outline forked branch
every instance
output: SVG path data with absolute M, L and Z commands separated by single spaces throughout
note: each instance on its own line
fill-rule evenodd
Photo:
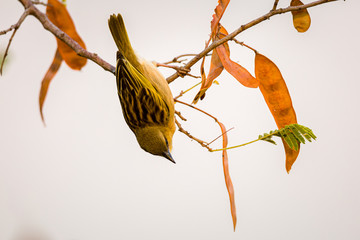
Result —
M 319 0 L 311 3 L 299 6 L 292 6 L 285 8 L 273 9 L 266 14 L 253 20 L 246 24 L 241 26 L 237 29 L 223 38 L 214 42 L 197 55 L 190 60 L 183 68 L 189 69 L 207 54 L 218 46 L 232 39 L 242 32 L 266 20 L 275 15 L 282 14 L 288 12 L 299 10 L 312 7 L 329 2 L 337 1 L 339 0 Z M 179 77 L 179 75 L 177 72 L 167 78 L 168 83 L 170 83 Z M 277 6 L 277 2 L 276 4 L 275 8 Z
M 42 13 L 33 3 L 31 0 L 19 0 L 25 8 L 25 11 L 29 11 L 29 14 L 32 15 L 39 20 L 43 27 L 65 43 L 75 51 L 78 55 L 91 60 L 100 66 L 105 70 L 115 74 L 115 67 L 110 64 L 101 58 L 95 53 L 92 53 L 84 49 L 75 41 L 71 38 L 64 32 L 62 31 L 56 26 L 47 18 L 46 14 Z
M 27 15 L 32 15 L 39 20 L 45 29 L 67 44 L 70 47 L 79 55 L 83 57 L 91 60 L 100 66 L 105 70 L 115 74 L 115 67 L 110 64 L 101 58 L 95 53 L 92 53 L 84 49 L 76 42 L 65 33 L 53 24 L 50 21 L 45 14 L 40 11 L 34 4 L 40 3 L 37 1 L 34 2 L 30 0 L 18 0 L 24 7 L 25 11 L 19 21 L 23 21 Z M 220 45 L 232 39 L 239 34 L 244 31 L 266 20 L 275 15 L 284 13 L 303 9 L 312 7 L 330 2 L 337 1 L 339 0 L 319 0 L 303 5 L 276 9 L 278 1 L 275 1 L 272 9 L 266 14 L 253 20 L 246 24 L 241 26 L 237 29 L 225 37 L 219 40 L 214 42 L 194 57 L 182 67 L 185 69 L 189 69 L 203 57 L 209 53 L 215 48 Z M 14 29 L 19 27 L 21 23 L 19 24 L 17 23 L 9 28 L 0 32 L 0 35 L 6 34 L 8 32 Z M 168 83 L 170 83 L 179 77 L 181 73 L 177 72 L 167 78 Z M 176 62 L 179 59 L 175 59 Z

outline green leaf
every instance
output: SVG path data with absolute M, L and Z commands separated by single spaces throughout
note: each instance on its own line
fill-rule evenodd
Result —
M 277 145 L 275 141 L 272 139 L 272 135 L 273 136 L 275 132 L 274 131 L 270 131 L 270 134 L 266 133 L 262 134 L 264 135 L 260 135 L 259 134 L 258 139 L 264 141 L 271 143 L 275 145 Z
M 286 129 L 286 127 L 285 127 L 281 129 L 280 128 L 280 132 L 281 136 L 289 146 L 290 148 L 294 148 L 293 142 L 291 140 L 288 136 Z
M 305 126 L 303 126 L 299 124 L 290 124 L 281 129 L 277 130 L 273 130 L 269 133 L 265 133 L 262 135 L 258 135 L 258 140 L 260 140 L 268 142 L 276 145 L 276 142 L 271 138 L 274 136 L 281 137 L 286 142 L 289 147 L 297 151 L 298 151 L 299 147 L 299 144 L 305 144 L 306 140 L 310 142 L 311 142 L 313 138 L 315 141 L 317 137 L 315 135 L 311 129 Z
M 267 142 L 272 143 L 272 144 L 277 145 L 277 143 L 273 140 L 270 138 L 266 138 L 268 139 L 261 139 Z
M 289 130 L 288 133 L 288 135 L 287 135 L 291 142 L 292 142 L 292 147 L 293 145 L 292 149 L 295 149 L 293 150 L 298 151 L 300 142 L 299 142 L 294 134 Z
M 296 139 L 302 143 L 305 144 L 305 139 L 301 134 L 297 128 L 293 125 L 289 125 L 289 127 L 294 135 L 295 135 Z

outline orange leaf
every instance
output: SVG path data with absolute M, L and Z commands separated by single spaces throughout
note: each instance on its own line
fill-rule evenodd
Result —
M 205 56 L 203 59 L 201 66 L 201 70 L 202 84 L 200 90 L 195 97 L 193 101 L 193 105 L 197 103 L 199 99 L 203 99 L 205 97 L 205 93 L 208 88 L 210 88 L 214 80 L 220 75 L 223 70 L 223 66 L 218 55 L 216 51 L 213 51 L 212 53 L 210 67 L 209 73 L 207 77 L 206 76 L 204 72 L 204 64 Z
M 209 72 L 204 85 L 204 88 L 209 88 L 212 84 L 215 79 L 220 75 L 224 68 L 216 51 L 213 51 L 212 54 L 210 66 Z
M 215 36 L 217 33 L 217 29 L 219 22 L 223 15 L 225 10 L 226 10 L 227 5 L 229 4 L 230 0 L 218 0 L 218 4 L 214 10 L 215 12 L 215 14 L 213 14 L 213 18 L 211 22 L 211 36 Z
M 58 49 L 57 49 L 52 63 L 42 81 L 41 88 L 39 95 L 39 102 L 40 112 L 42 120 L 44 123 L 45 124 L 43 113 L 43 105 L 47 94 L 48 88 L 51 82 L 51 81 L 57 72 L 60 67 L 62 62 L 62 58 Z
M 255 78 L 243 67 L 230 59 L 230 51 L 228 43 L 224 43 L 216 48 L 216 51 L 219 56 L 221 62 L 225 69 L 229 73 L 245 87 L 256 88 L 259 86 L 259 80 Z M 219 39 L 224 38 L 228 33 L 224 27 L 220 25 L 220 30 L 219 32 L 216 40 Z
M 228 159 L 227 151 L 223 150 L 222 154 L 223 164 L 223 168 L 226 186 L 229 195 L 231 212 L 233 223 L 234 231 L 235 231 L 237 219 L 236 212 L 235 200 L 234 191 L 233 185 L 231 179 L 229 172 Z M 227 148 L 228 140 L 225 126 L 220 122 L 218 122 L 222 132 L 223 144 L 223 148 Z
M 205 56 L 203 59 L 202 64 L 200 69 L 201 69 L 202 84 L 200 89 L 193 101 L 193 104 L 196 104 L 200 98 L 202 100 L 205 96 L 205 92 L 206 92 L 208 88 L 210 88 L 214 80 L 220 75 L 224 68 L 218 55 L 216 51 L 214 50 L 213 49 L 212 54 L 210 66 L 208 77 L 207 78 L 204 72 L 204 66 Z M 222 38 L 228 34 L 225 29 L 220 25 L 221 26 L 220 31 L 224 32 L 226 33 L 220 34 L 216 34 L 216 36 L 214 36 L 213 40 L 217 40 L 221 38 Z M 205 48 L 207 48 L 209 44 L 210 40 L 209 38 L 209 40 L 206 44 Z M 227 42 L 223 44 L 229 49 Z
M 279 69 L 271 60 L 264 56 L 260 54 L 256 53 L 255 60 L 255 73 L 256 77 L 260 82 L 259 88 L 272 114 L 279 129 L 280 129 L 287 125 L 297 123 L 296 114 L 292 104 L 291 98 L 288 89 Z M 300 147 L 298 151 L 291 149 L 283 139 L 283 144 L 285 149 L 286 157 L 286 168 L 287 172 L 289 172 L 299 153 Z
M 46 9 L 46 13 L 50 21 L 60 29 L 68 35 L 81 46 L 86 49 L 85 44 L 76 31 L 75 26 L 65 6 L 57 0 L 48 0 L 48 4 Z M 69 67 L 75 70 L 79 70 L 87 63 L 87 59 L 80 56 L 71 48 L 67 44 L 60 40 L 61 39 L 56 38 L 59 51 L 62 57 L 66 63 Z
M 219 57 L 221 62 L 225 69 L 227 71 L 236 79 L 242 84 L 247 87 L 256 88 L 259 86 L 259 80 L 258 80 L 251 75 L 247 70 L 237 63 L 231 60 L 230 57 L 230 50 L 228 44 L 229 43 L 224 43 L 215 49 Z M 220 25 L 220 30 L 216 38 L 216 40 L 220 39 L 228 35 L 228 33 L 224 27 Z
M 223 45 L 220 45 L 220 46 L 216 48 L 216 50 L 226 71 L 227 71 L 244 86 L 252 88 L 257 88 L 259 85 L 259 80 L 255 78 L 243 67 L 230 59 L 230 57 L 229 53 Z
M 300 9 L 302 10 L 293 11 L 291 12 L 293 17 L 293 24 L 297 31 L 300 32 L 306 32 L 309 28 L 311 24 L 311 19 L 307 9 Z M 305 5 L 299 0 L 292 0 L 290 5 L 292 6 L 296 6 Z
M 222 72 L 224 68 L 234 77 L 241 83 L 245 86 L 255 88 L 259 86 L 259 81 L 255 78 L 244 68 L 240 65 L 230 59 L 230 50 L 227 42 L 215 48 L 212 52 L 210 68 L 207 78 L 202 76 L 202 84 L 200 90 L 192 102 L 195 104 L 199 101 L 198 100 L 203 98 L 207 89 L 210 88 L 213 82 Z M 219 31 L 213 39 L 214 41 L 219 40 L 225 37 L 228 33 L 224 27 L 219 23 Z

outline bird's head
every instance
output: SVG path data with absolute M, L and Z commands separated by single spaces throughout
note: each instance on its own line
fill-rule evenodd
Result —
M 160 126 L 151 126 L 149 127 L 141 128 L 135 131 L 136 138 L 141 148 L 146 151 L 152 154 L 164 157 L 174 163 L 175 162 L 170 153 L 170 151 L 172 148 L 172 139 L 174 131 L 171 131 L 169 128 Z

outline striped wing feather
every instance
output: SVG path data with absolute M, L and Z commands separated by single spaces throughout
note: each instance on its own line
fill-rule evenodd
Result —
M 134 131 L 139 128 L 147 126 L 164 125 L 164 126 L 168 123 L 170 114 L 169 109 L 166 103 L 161 97 L 158 91 L 145 77 L 145 76 L 120 54 L 119 54 L 117 63 L 116 74 L 118 92 L 123 112 L 124 117 L 131 130 Z

